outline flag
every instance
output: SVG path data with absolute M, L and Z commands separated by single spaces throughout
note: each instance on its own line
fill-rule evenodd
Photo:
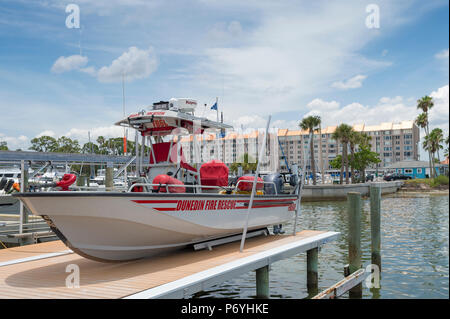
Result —
M 217 102 L 215 102 L 215 103 L 211 108 L 211 110 L 218 110 Z

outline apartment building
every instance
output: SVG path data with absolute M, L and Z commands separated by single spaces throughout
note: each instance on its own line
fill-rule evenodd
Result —
M 380 169 L 398 162 L 412 160 L 419 160 L 419 150 L 420 130 L 413 121 L 403 121 L 399 123 L 387 122 L 376 125 L 357 124 L 352 127 L 356 132 L 364 132 L 372 138 L 370 142 L 371 150 L 380 154 L 381 163 L 377 164 Z M 255 131 L 249 134 L 243 134 L 236 132 L 228 132 L 224 138 L 218 138 L 216 134 L 205 134 L 197 138 L 197 143 L 193 143 L 193 136 L 182 138 L 181 142 L 186 160 L 193 163 L 206 161 L 213 159 L 220 159 L 228 165 L 232 163 L 242 161 L 243 154 L 248 153 L 252 159 L 258 158 L 258 153 L 263 135 L 261 131 Z M 309 132 L 300 130 L 278 129 L 278 132 L 270 132 L 266 147 L 267 162 L 265 168 L 286 171 L 288 165 L 298 164 L 299 168 L 303 166 L 303 159 L 306 158 L 306 170 L 310 170 L 310 163 Z M 337 126 L 322 128 L 321 133 L 314 133 L 314 155 L 317 172 L 323 171 L 327 172 L 334 171 L 329 162 L 342 152 L 342 145 L 331 137 Z M 199 152 L 202 156 L 200 161 L 198 155 L 196 159 L 194 154 Z M 196 146 L 198 151 L 193 152 Z
M 381 161 L 378 165 L 379 169 L 400 161 L 419 160 L 419 150 L 420 130 L 413 121 L 403 121 L 399 123 L 387 122 L 376 125 L 357 124 L 352 127 L 356 132 L 364 132 L 371 137 L 370 145 L 372 151 L 377 152 L 380 156 Z M 306 170 L 310 169 L 309 140 L 309 133 L 306 131 L 296 130 L 280 129 L 278 133 L 280 144 L 284 151 L 288 165 L 297 164 L 301 167 L 303 164 L 303 155 L 306 159 Z M 332 136 L 337 126 L 327 127 L 322 129 L 321 134 L 317 133 L 314 134 L 314 156 L 317 171 L 321 171 L 322 165 L 325 172 L 333 170 L 330 163 L 334 158 L 342 152 L 342 144 L 334 140 Z M 285 171 L 286 165 L 284 159 L 280 156 L 280 169 Z

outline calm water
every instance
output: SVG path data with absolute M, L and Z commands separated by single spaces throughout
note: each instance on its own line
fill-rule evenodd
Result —
M 372 291 L 363 285 L 363 298 L 449 298 L 449 197 L 445 195 L 411 194 L 396 194 L 382 197 L 382 215 L 381 219 L 382 231 L 382 244 L 381 249 L 382 259 L 381 288 Z M 300 229 L 307 229 L 337 231 L 342 233 L 341 237 L 336 241 L 325 244 L 319 252 L 319 290 L 326 289 L 343 278 L 343 268 L 347 261 L 347 223 L 346 202 L 323 202 L 319 203 L 302 203 L 302 214 L 299 220 Z M 270 288 L 271 298 L 307 298 L 306 281 L 306 253 L 272 264 L 270 274 Z M 209 297 L 226 298 L 255 298 L 255 273 L 251 272 L 195 295 L 199 298 Z M 370 209 L 368 200 L 364 200 L 362 223 L 362 236 L 363 266 L 370 264 Z M 292 230 L 292 225 L 286 225 L 286 231 Z M 347 293 L 343 298 L 349 298 Z

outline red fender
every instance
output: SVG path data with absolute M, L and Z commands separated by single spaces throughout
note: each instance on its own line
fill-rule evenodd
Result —
M 181 181 L 177 179 L 167 175 L 163 174 L 159 175 L 157 175 L 153 180 L 152 184 L 160 184 L 160 186 L 153 186 L 153 190 L 157 190 L 159 188 L 158 192 L 162 193 L 166 193 L 166 187 L 165 185 L 183 185 L 185 184 Z M 168 187 L 168 192 L 171 193 L 185 193 L 187 188 L 183 187 L 177 187 L 171 186 L 173 187 Z
M 241 181 L 238 186 L 238 189 L 242 191 L 252 191 L 253 184 L 255 176 L 243 176 L 239 178 L 237 182 Z M 256 190 L 260 190 L 263 189 L 264 186 L 263 181 L 264 180 L 259 177 L 258 176 L 256 186 Z
M 56 184 L 57 187 L 61 187 L 62 191 L 68 191 L 69 186 L 73 184 L 76 180 L 76 175 L 72 174 L 64 174 L 62 179 L 58 182 Z

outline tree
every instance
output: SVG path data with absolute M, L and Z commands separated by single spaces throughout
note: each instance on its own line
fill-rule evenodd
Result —
M 320 116 L 309 116 L 307 117 L 302 119 L 302 120 L 299 126 L 302 130 L 309 131 L 310 135 L 310 157 L 311 167 L 313 178 L 313 185 L 316 185 L 316 173 L 314 155 L 314 132 L 318 131 L 321 123 L 321 119 Z
M 240 167 L 241 165 L 244 173 L 248 173 L 252 171 L 256 171 L 257 165 L 257 160 L 253 159 L 248 153 L 244 153 L 242 157 L 235 162 L 230 165 L 230 171 L 236 173 L 237 173 L 239 165 Z
M 56 152 L 58 148 L 58 144 L 55 138 L 54 138 L 50 136 L 43 136 L 39 137 L 35 137 L 30 141 L 32 145 L 28 149 L 33 150 L 39 152 Z
M 418 116 L 416 120 L 417 125 L 424 129 L 425 131 L 425 136 L 429 135 L 429 113 L 430 109 L 434 106 L 434 102 L 430 96 L 425 96 L 418 100 L 417 101 L 417 109 L 421 109 L 423 113 Z M 432 163 L 432 152 L 431 154 L 428 150 L 429 159 L 430 173 L 430 177 L 434 177 L 435 173 L 432 166 L 434 166 Z
M 373 164 L 377 164 L 381 162 L 380 157 L 379 159 L 379 154 L 370 150 L 370 146 L 367 142 L 367 144 L 361 144 L 359 150 L 355 153 L 351 164 L 353 167 L 361 172 L 362 180 L 362 182 L 365 182 L 365 170 L 369 165 Z
M 7 150 L 5 151 L 9 150 L 7 144 L 7 142 L 5 141 L 0 141 L 0 150 Z
M 444 155 L 447 159 L 449 156 L 449 148 L 450 136 L 449 136 L 445 139 L 445 143 L 447 147 L 444 151 Z
M 56 141 L 58 145 L 56 152 L 67 153 L 79 153 L 81 150 L 79 143 L 77 140 L 73 140 L 67 137 L 63 136 L 59 137 Z
M 350 137 L 353 131 L 352 127 L 346 124 L 340 124 L 336 129 L 332 136 L 333 139 L 341 143 L 342 143 L 342 154 L 341 161 L 342 161 L 341 165 L 340 182 L 342 185 L 343 181 L 343 172 L 345 166 L 346 174 L 346 184 L 349 184 L 349 169 L 348 152 L 347 150 Z
M 443 147 L 444 139 L 443 130 L 439 128 L 434 128 L 430 133 L 432 142 L 434 146 L 435 153 L 437 154 L 438 162 L 440 162 L 440 156 L 439 151 L 444 148 Z
M 349 142 L 350 146 L 350 162 L 351 164 L 354 160 L 355 154 L 355 147 L 363 142 L 363 138 L 362 133 L 354 131 L 353 130 L 350 134 Z M 351 169 L 351 170 L 352 184 L 354 179 L 355 173 L 355 169 L 354 165 L 350 165 Z
M 87 154 L 93 153 L 94 154 L 100 154 L 100 150 L 98 145 L 92 142 L 89 142 L 84 144 L 81 150 L 82 153 Z

